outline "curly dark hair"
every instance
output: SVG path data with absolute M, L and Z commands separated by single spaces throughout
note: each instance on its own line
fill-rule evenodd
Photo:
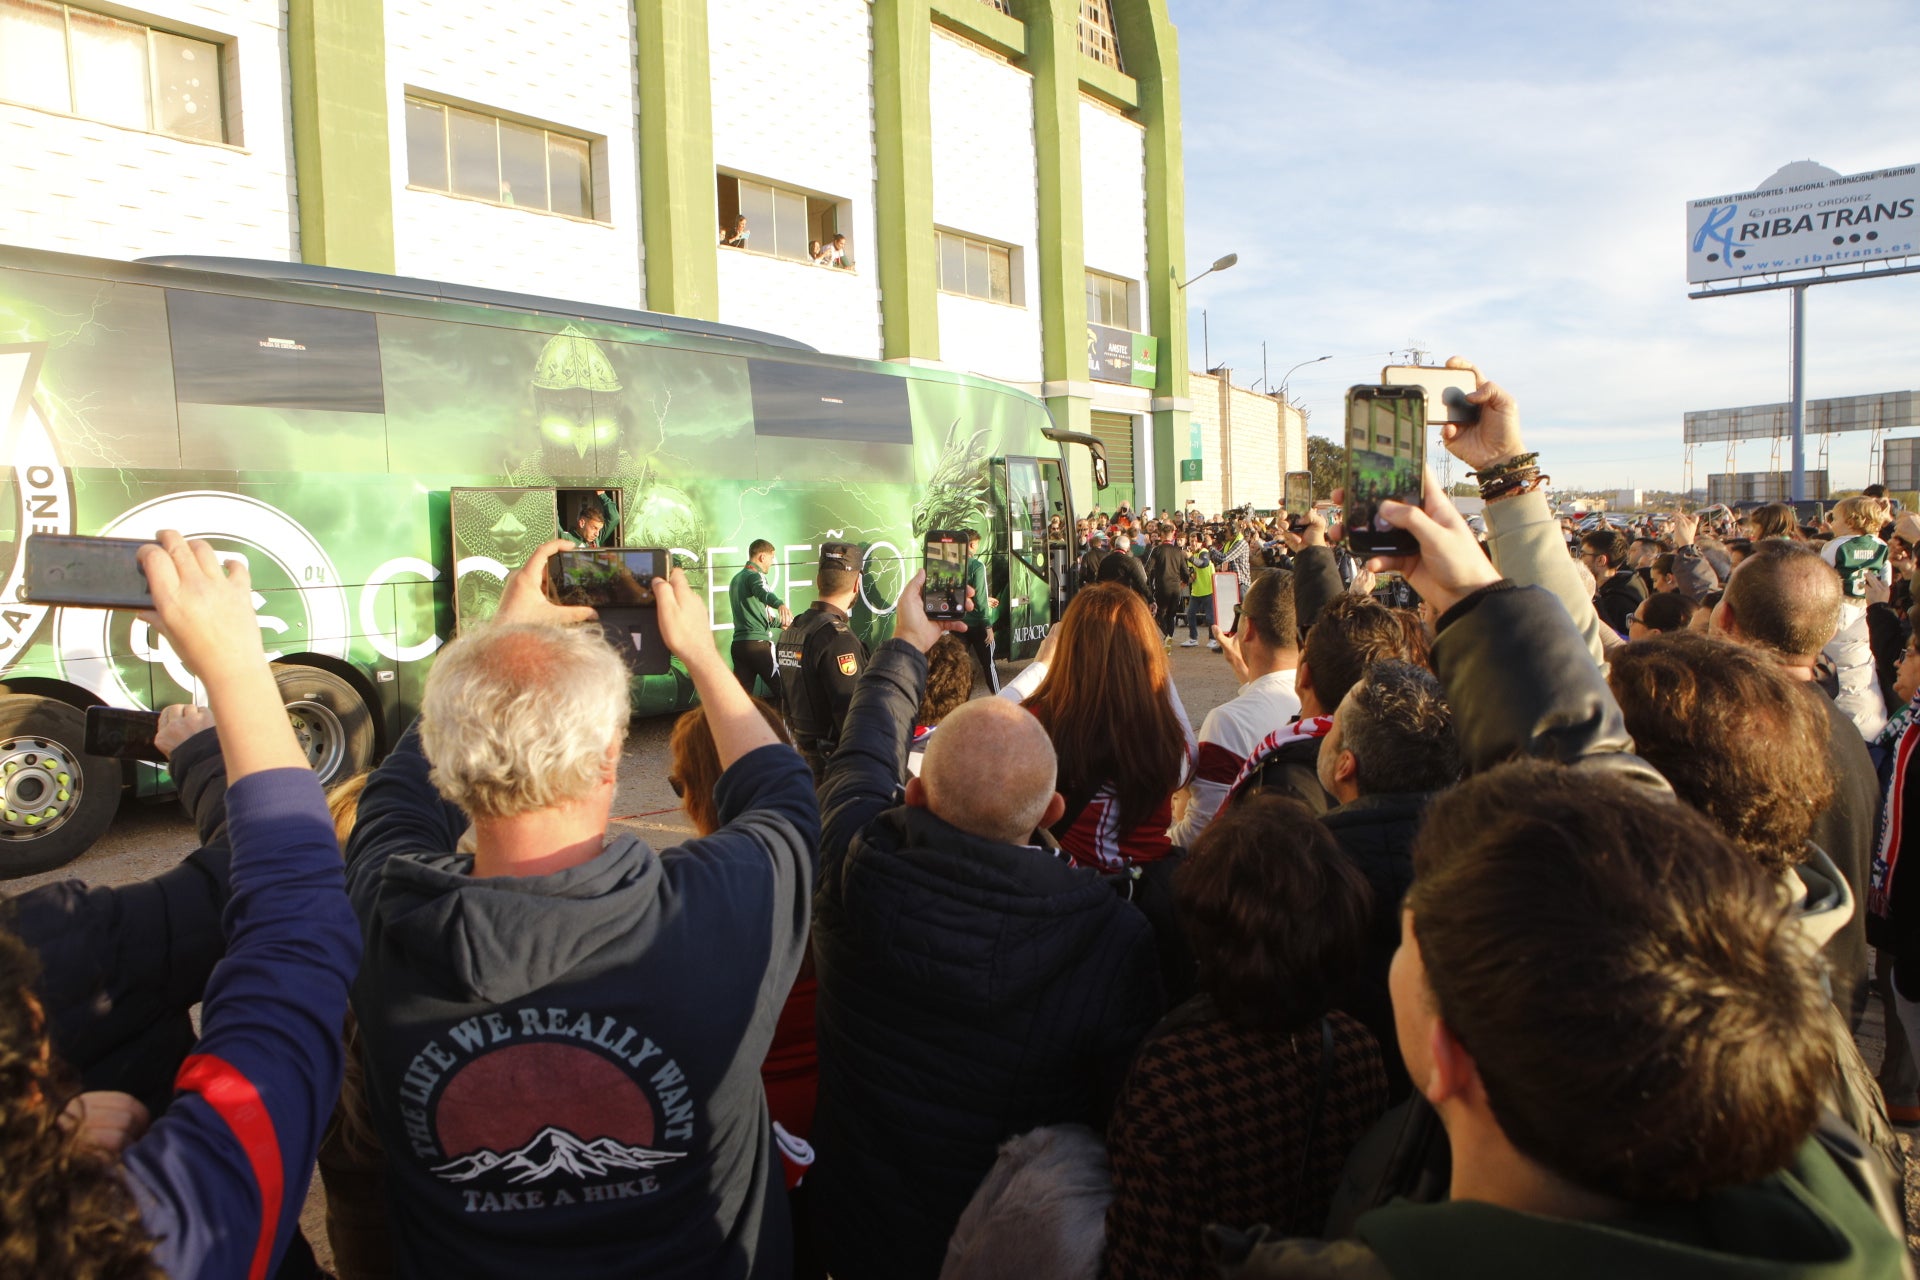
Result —
M 1242 1024 L 1290 1031 L 1318 1020 L 1341 999 L 1348 977 L 1364 969 L 1373 895 L 1367 881 L 1326 828 L 1302 802 L 1274 793 L 1257 793 L 1239 800 L 1205 827 L 1174 877 L 1175 908 L 1198 965 L 1198 984 L 1229 1019 Z
M 1529 761 L 1502 766 L 1470 779 L 1434 800 L 1413 846 L 1415 881 L 1405 901 L 1434 1010 L 1474 1061 L 1494 1118 L 1515 1149 L 1568 1181 L 1604 1196 L 1635 1203 L 1685 1203 L 1722 1188 L 1749 1183 L 1783 1169 L 1814 1128 L 1833 1073 L 1820 964 L 1774 878 L 1694 810 L 1597 771 Z
M 1803 861 L 1814 820 L 1831 804 L 1836 786 L 1828 764 L 1829 720 L 1813 699 L 1825 695 L 1790 678 L 1761 651 L 1682 631 L 1650 637 L 1613 651 L 1609 680 L 1639 755 L 1660 772 L 1681 798 L 1709 818 L 1741 849 L 1774 874 Z
M 962 641 L 954 633 L 944 633 L 927 653 L 928 673 L 925 692 L 916 716 L 917 723 L 924 726 L 934 726 L 971 698 L 975 667 Z
M 11 1280 L 56 1276 L 72 1280 L 165 1280 L 151 1256 L 154 1243 L 141 1226 L 137 1206 L 122 1182 L 117 1162 L 82 1142 L 78 1130 L 62 1121 L 63 1106 L 78 1091 L 61 1079 L 50 1053 L 43 1012 L 30 992 L 39 970 L 34 953 L 12 933 L 0 927 L 0 1278 Z

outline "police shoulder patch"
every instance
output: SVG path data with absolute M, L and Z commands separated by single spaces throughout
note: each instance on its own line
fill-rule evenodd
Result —
M 858 659 L 856 655 L 849 653 L 838 655 L 837 660 L 838 667 L 841 673 L 846 676 L 854 676 L 857 672 Z

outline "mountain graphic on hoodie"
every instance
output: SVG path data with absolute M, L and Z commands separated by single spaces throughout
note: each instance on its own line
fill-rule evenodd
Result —
M 517 1150 L 502 1154 L 483 1147 L 433 1169 L 433 1174 L 452 1182 L 466 1182 L 490 1173 L 518 1186 L 538 1182 L 557 1176 L 581 1178 L 600 1176 L 613 1172 L 650 1169 L 683 1158 L 685 1153 L 666 1152 L 626 1145 L 608 1136 L 586 1143 L 564 1129 L 548 1126 Z

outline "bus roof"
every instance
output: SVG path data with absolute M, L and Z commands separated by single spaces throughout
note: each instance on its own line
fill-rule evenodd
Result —
M 661 329 L 816 353 L 816 349 L 807 344 L 772 333 L 667 314 L 508 292 L 480 287 L 293 262 L 192 255 L 164 255 L 136 259 L 140 264 L 365 292 L 471 304 L 486 307 Z

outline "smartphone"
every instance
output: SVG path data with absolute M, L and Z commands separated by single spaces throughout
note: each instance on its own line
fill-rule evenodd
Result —
M 1308 471 L 1293 471 L 1285 473 L 1283 505 L 1286 513 L 1293 517 L 1304 518 L 1312 505 L 1312 474 Z
M 1356 556 L 1415 554 L 1419 545 L 1410 533 L 1392 528 L 1379 518 L 1379 503 L 1390 499 L 1416 505 L 1422 503 L 1427 415 L 1425 391 L 1417 386 L 1359 386 L 1350 388 L 1347 398 L 1346 454 L 1343 475 L 1346 541 Z
M 88 754 L 122 759 L 141 760 L 164 764 L 168 760 L 155 744 L 160 717 L 158 712 L 90 705 L 85 712 L 84 748 Z
M 1418 386 L 1425 392 L 1430 424 L 1452 423 L 1463 425 L 1477 425 L 1480 415 L 1479 407 L 1468 403 L 1466 396 L 1477 390 L 1477 376 L 1474 371 L 1425 366 L 1388 366 L 1382 370 L 1381 383 L 1390 386 Z
M 665 578 L 669 571 L 668 552 L 663 548 L 596 548 L 558 552 L 548 561 L 547 594 L 559 604 L 600 608 L 616 606 L 654 608 L 653 578 Z
M 924 558 L 925 578 L 922 595 L 922 604 L 927 617 L 934 621 L 959 621 L 965 614 L 965 574 L 967 555 L 965 540 L 959 531 L 930 530 L 924 538 Z
M 138 549 L 150 540 L 91 537 L 76 535 L 33 534 L 26 539 L 25 602 L 36 604 L 110 608 L 151 609 L 153 604 L 150 588 L 137 559 Z
M 548 562 L 547 594 L 559 604 L 591 606 L 597 610 L 600 628 L 607 642 L 619 653 L 634 675 L 661 676 L 671 672 L 671 657 L 660 632 L 653 580 L 669 575 L 671 562 L 666 548 L 598 548 L 556 553 Z

